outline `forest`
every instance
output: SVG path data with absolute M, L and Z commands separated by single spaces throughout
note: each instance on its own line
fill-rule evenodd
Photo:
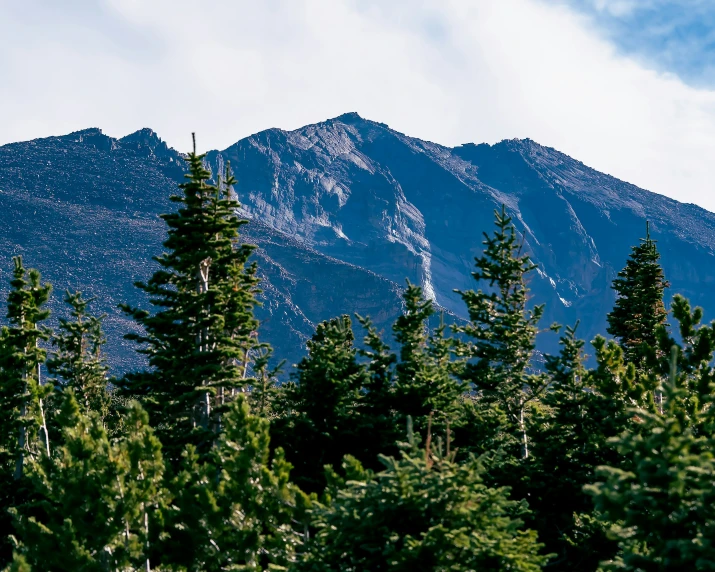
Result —
M 613 282 L 617 301 L 607 317 L 608 337 L 580 340 L 577 324 L 542 325 L 543 306 L 532 304 L 528 286 L 535 269 L 504 206 L 495 211 L 495 226 L 484 234 L 483 253 L 474 260 L 474 289 L 460 292 L 470 320 L 449 322 L 418 285 L 406 284 L 402 313 L 389 332 L 378 331 L 368 316 L 339 316 L 318 325 L 299 364 L 283 364 L 261 337 L 255 313 L 260 293 L 259 270 L 250 258 L 254 247 L 241 241 L 242 220 L 230 170 L 214 177 L 195 148 L 187 157 L 188 175 L 173 200 L 177 210 L 162 216 L 168 232 L 153 276 L 135 285 L 145 294 L 145 307 L 121 306 L 138 327 L 125 335 L 147 362 L 144 369 L 113 377 L 104 357 L 102 319 L 81 292 L 66 292 L 67 314 L 53 330 L 48 327 L 51 286 L 15 257 L 5 323 L 0 332 L 0 569 L 8 571 L 478 571 L 715 570 L 715 370 L 715 323 L 703 324 L 703 311 L 675 292 L 669 308 L 663 302 L 668 283 L 648 228 Z M 548 356 L 535 351 L 538 334 L 560 335 L 560 352 Z

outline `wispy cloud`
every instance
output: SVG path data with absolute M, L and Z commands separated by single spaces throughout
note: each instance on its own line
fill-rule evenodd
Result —
M 173 146 L 185 150 L 195 130 L 202 148 L 226 147 L 239 138 L 268 127 L 293 128 L 353 110 L 412 135 L 450 145 L 526 136 L 561 150 L 597 168 L 649 189 L 715 210 L 711 189 L 715 174 L 715 92 L 690 86 L 673 74 L 663 73 L 628 56 L 594 28 L 592 15 L 560 2 L 537 0 L 394 0 L 388 3 L 375 0 L 205 0 L 199 4 L 189 0 L 106 0 L 99 2 L 32 0 L 8 3 L 0 23 L 0 37 L 9 49 L 0 49 L 0 138 L 6 142 L 97 126 L 119 136 L 144 126 L 152 127 Z M 628 6 L 616 7 L 591 7 L 627 16 Z

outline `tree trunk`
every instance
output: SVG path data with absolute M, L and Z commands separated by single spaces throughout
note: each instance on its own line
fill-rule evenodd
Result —
M 197 274 L 197 291 L 200 295 L 208 292 L 209 286 L 209 272 L 212 260 L 209 257 L 200 262 Z M 202 402 L 200 409 L 203 409 L 202 414 L 201 425 L 208 430 L 210 426 L 211 409 L 210 396 L 210 392 L 206 391 L 203 396 Z M 205 329 L 199 333 L 198 346 L 199 352 L 205 351 L 209 332 Z M 206 380 L 202 380 L 202 385 L 206 385 Z
M 529 457 L 528 444 L 528 440 L 525 423 L 524 414 L 524 408 L 523 405 L 520 409 L 519 424 L 520 430 L 522 437 L 522 459 L 526 459 Z
M 46 419 L 44 412 L 43 404 L 43 400 L 39 398 L 39 407 L 41 418 L 42 423 L 41 428 L 41 433 L 43 442 L 45 446 L 45 451 L 47 456 L 50 457 L 50 443 L 49 436 Z M 38 385 L 42 388 L 41 375 L 41 364 L 38 364 L 37 369 L 38 381 Z

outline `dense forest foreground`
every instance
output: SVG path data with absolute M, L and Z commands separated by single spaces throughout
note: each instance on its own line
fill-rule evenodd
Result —
M 403 295 L 403 312 L 388 332 L 378 331 L 367 316 L 340 316 L 318 325 L 301 362 L 288 369 L 262 340 L 254 313 L 260 286 L 250 244 L 243 243 L 230 169 L 214 179 L 196 150 L 188 156 L 189 175 L 174 200 L 178 209 L 162 216 L 168 230 L 157 273 L 136 287 L 146 294 L 146 307 L 122 306 L 139 327 L 127 336 L 148 361 L 147 369 L 111 379 L 103 355 L 102 319 L 80 292 L 66 292 L 68 315 L 54 332 L 46 327 L 51 286 L 16 258 L 0 345 L 0 568 L 12 571 L 219 571 L 224 570 L 361 571 L 715 570 L 715 433 L 714 382 L 715 324 L 702 324 L 702 312 L 676 293 L 669 311 L 664 303 L 665 280 L 657 247 L 647 231 L 612 284 L 618 299 L 607 317 L 609 338 L 597 337 L 587 346 L 578 336 L 578 324 L 543 326 L 544 308 L 529 301 L 528 278 L 535 269 L 504 207 L 495 212 L 495 227 L 485 235 L 483 252 L 475 261 L 475 289 L 459 291 L 470 319 L 448 327 L 419 286 L 408 283 Z M 560 334 L 560 353 L 541 357 L 535 351 L 536 336 L 547 330 Z M 276 382 L 281 369 L 289 372 L 291 382 Z

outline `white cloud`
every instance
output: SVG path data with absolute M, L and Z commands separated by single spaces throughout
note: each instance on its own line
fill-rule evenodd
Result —
M 70 2 L 76 10 L 48 12 L 50 4 L 28 2 L 6 9 L 0 1 L 4 16 L 0 23 L 0 36 L 7 45 L 0 52 L 0 143 L 98 126 L 116 137 L 148 125 L 175 147 L 187 150 L 191 132 L 196 130 L 201 148 L 225 147 L 242 137 L 268 127 L 294 128 L 351 110 L 415 136 L 451 145 L 526 136 L 561 150 L 594 167 L 654 191 L 715 210 L 715 196 L 711 191 L 715 168 L 715 93 L 686 86 L 678 78 L 653 72 L 620 55 L 590 28 L 588 21 L 563 5 L 532 0 L 395 0 L 389 3 L 372 0 L 204 0 L 200 5 L 190 0 L 107 0 L 101 10 L 85 11 L 80 1 Z M 629 1 L 598 0 L 606 6 L 628 6 Z

